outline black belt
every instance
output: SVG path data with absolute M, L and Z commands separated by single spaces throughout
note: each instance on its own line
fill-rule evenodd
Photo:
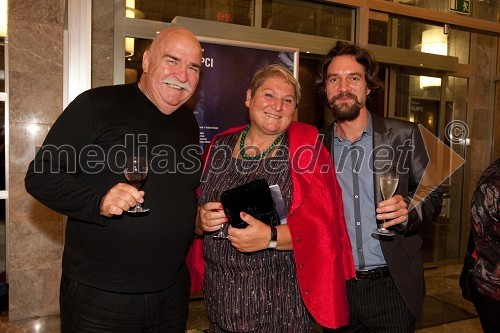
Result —
M 378 279 L 390 276 L 390 272 L 387 266 L 386 267 L 382 267 L 370 270 L 356 270 L 356 279 L 361 280 L 369 279 L 371 280 Z

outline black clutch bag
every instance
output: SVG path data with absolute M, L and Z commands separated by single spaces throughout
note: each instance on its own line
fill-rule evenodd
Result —
M 237 228 L 245 228 L 248 224 L 240 218 L 240 212 L 244 212 L 265 223 L 271 226 L 276 226 L 280 224 L 280 218 L 275 208 L 275 204 L 272 198 L 268 183 L 265 179 L 259 179 L 243 185 L 224 191 L 221 196 L 221 201 L 225 214 L 229 221 L 231 226 Z

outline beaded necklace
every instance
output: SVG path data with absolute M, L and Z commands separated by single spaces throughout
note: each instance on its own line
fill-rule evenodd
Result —
M 249 124 L 243 131 L 241 136 L 240 145 L 240 153 L 242 157 L 246 160 L 258 160 L 263 158 L 267 155 L 268 155 L 271 150 L 276 147 L 277 144 L 281 141 L 284 136 L 285 133 L 280 134 L 274 141 L 268 149 L 261 154 L 255 156 L 251 156 L 247 155 L 244 148 L 245 148 L 245 140 L 250 128 Z

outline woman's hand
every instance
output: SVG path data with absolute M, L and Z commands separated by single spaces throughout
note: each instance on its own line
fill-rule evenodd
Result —
M 254 252 L 268 248 L 269 243 L 271 236 L 271 231 L 268 225 L 241 211 L 240 216 L 242 220 L 249 224 L 247 227 L 243 229 L 234 228 L 230 226 L 228 229 L 228 239 L 237 250 L 241 252 Z M 290 250 L 292 249 L 290 232 L 287 225 L 282 225 L 277 227 L 278 231 L 278 249 L 283 250 Z
M 228 220 L 223 210 L 221 202 L 208 202 L 203 205 L 198 207 L 198 211 L 195 228 L 195 233 L 198 235 L 202 235 L 206 232 L 213 232 L 219 230 Z

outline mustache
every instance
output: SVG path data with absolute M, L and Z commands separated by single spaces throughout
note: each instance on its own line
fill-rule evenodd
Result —
M 173 78 L 165 78 L 160 81 L 162 83 L 163 83 L 180 87 L 180 88 L 189 92 L 193 91 L 187 82 L 181 82 Z
M 358 102 L 357 99 L 357 97 L 353 94 L 349 92 L 346 92 L 342 93 L 338 94 L 340 95 L 334 96 L 328 101 L 331 106 L 339 99 L 343 98 L 348 97 L 352 99 L 356 102 Z

